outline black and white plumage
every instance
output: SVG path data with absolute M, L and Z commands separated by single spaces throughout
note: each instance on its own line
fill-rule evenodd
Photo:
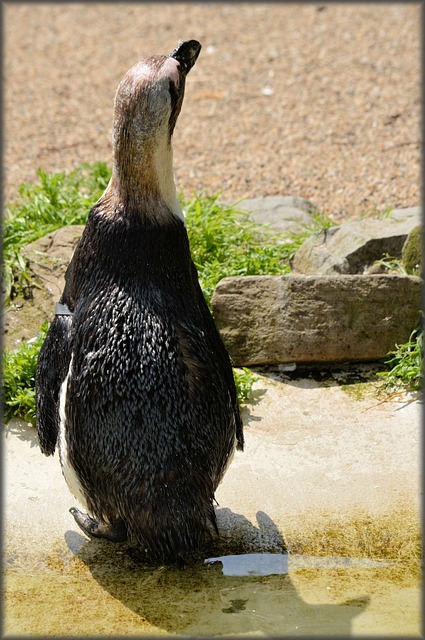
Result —
M 230 361 L 200 288 L 196 269 L 191 259 L 186 228 L 174 185 L 171 138 L 182 104 L 186 76 L 197 59 L 201 46 L 197 41 L 184 42 L 168 56 L 147 57 L 129 70 L 118 87 L 115 99 L 113 138 L 113 174 L 107 189 L 89 213 L 87 224 L 68 268 L 60 307 L 51 325 L 39 355 L 36 379 L 37 431 L 42 452 L 50 456 L 58 446 L 63 473 L 71 491 L 88 512 L 70 509 L 79 525 L 87 534 L 114 540 L 135 539 L 154 561 L 173 561 L 198 548 L 210 526 L 216 526 L 212 499 L 236 447 L 243 450 L 243 431 Z

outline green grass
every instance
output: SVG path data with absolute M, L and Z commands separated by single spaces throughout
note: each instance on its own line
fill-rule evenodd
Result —
M 3 360 L 3 389 L 4 417 L 7 422 L 13 417 L 20 417 L 30 423 L 35 424 L 35 374 L 38 354 L 47 332 L 48 327 L 48 323 L 45 323 L 40 330 L 37 337 L 26 343 L 23 343 L 16 351 L 12 351 L 5 349 Z
M 41 170 L 38 171 L 39 183 L 35 184 L 23 183 L 19 188 L 16 201 L 6 207 L 3 225 L 3 279 L 4 299 L 7 304 L 15 297 L 26 293 L 32 284 L 31 277 L 21 251 L 24 246 L 65 225 L 85 224 L 89 209 L 100 196 L 107 185 L 111 173 L 105 163 L 98 162 L 92 165 L 83 164 L 68 174 L 62 173 L 47 174 Z
M 241 368 L 234 368 L 233 372 L 238 398 L 240 404 L 249 403 L 252 396 L 252 388 L 253 384 L 258 378 L 249 368 L 243 367 Z
M 388 370 L 376 374 L 383 380 L 385 390 L 389 393 L 400 390 L 419 391 L 422 387 L 423 353 L 423 333 L 421 327 L 417 327 L 411 334 L 408 342 L 402 345 L 396 345 L 396 349 L 387 355 L 391 356 L 386 362 Z
M 217 284 L 223 278 L 229 276 L 272 275 L 290 273 L 289 262 L 296 250 L 308 234 L 288 238 L 277 232 L 256 224 L 251 221 L 247 212 L 242 211 L 233 205 L 224 206 L 219 203 L 218 196 L 195 196 L 192 200 L 182 201 L 189 238 L 192 256 L 198 271 L 200 283 L 208 303 Z
M 384 267 L 390 272 L 394 274 L 403 275 L 409 275 L 403 265 L 401 258 L 396 257 L 389 255 L 387 252 L 381 259 L 377 260 L 373 263 L 373 266 L 378 266 L 380 265 Z
M 388 207 L 383 211 L 377 208 L 376 206 L 372 205 L 369 209 L 364 212 L 360 217 L 360 219 L 370 218 L 387 219 L 395 208 L 392 206 Z

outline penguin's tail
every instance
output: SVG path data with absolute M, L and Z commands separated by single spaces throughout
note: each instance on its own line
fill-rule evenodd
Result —
M 169 477 L 175 474 L 167 474 L 167 481 L 163 479 L 156 482 L 150 496 L 145 494 L 139 502 L 132 502 L 133 506 L 125 519 L 131 538 L 135 539 L 151 560 L 162 562 L 181 562 L 187 554 L 197 551 L 212 536 L 213 532 L 218 533 L 216 517 L 213 506 L 214 491 L 205 478 L 201 480 L 194 477 Z

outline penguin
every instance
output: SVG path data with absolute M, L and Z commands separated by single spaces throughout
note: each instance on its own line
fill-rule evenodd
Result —
M 40 450 L 49 457 L 58 448 L 62 473 L 71 492 L 82 507 L 69 509 L 79 527 L 91 538 L 101 538 L 114 542 L 134 542 L 153 562 L 177 562 L 198 549 L 218 529 L 213 505 L 216 491 L 236 449 L 243 450 L 243 428 L 230 360 L 202 292 L 191 255 L 184 216 L 178 199 L 173 174 L 172 137 L 183 102 L 186 78 L 202 50 L 199 41 L 183 41 L 170 55 L 156 55 L 139 60 L 123 77 L 115 94 L 112 143 L 112 175 L 104 193 L 90 210 L 85 228 L 67 269 L 64 288 L 38 358 L 36 373 L 36 425 Z

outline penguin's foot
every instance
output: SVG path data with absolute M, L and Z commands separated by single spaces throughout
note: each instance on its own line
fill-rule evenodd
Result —
M 127 530 L 124 522 L 119 518 L 112 523 L 99 522 L 85 513 L 74 507 L 69 510 L 73 516 L 76 523 L 84 533 L 90 537 L 107 539 L 112 542 L 125 542 L 127 539 Z

